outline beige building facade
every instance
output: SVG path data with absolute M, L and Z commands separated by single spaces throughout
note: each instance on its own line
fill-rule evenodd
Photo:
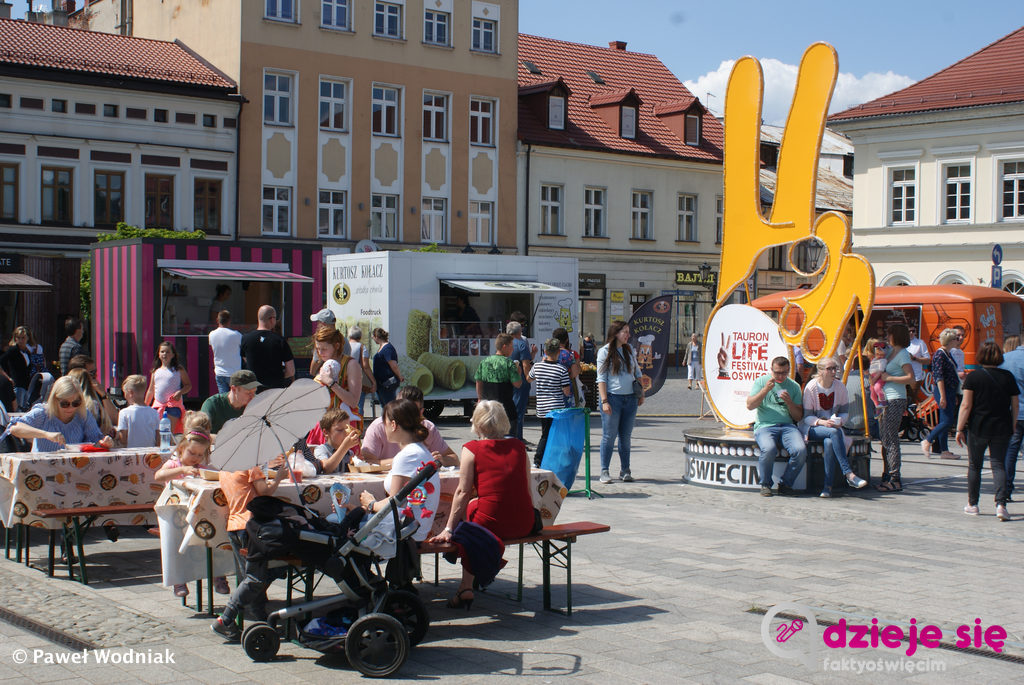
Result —
M 322 242 L 324 248 L 346 251 L 361 240 L 371 240 L 382 249 L 437 244 L 444 249 L 516 251 L 515 159 L 517 30 L 517 0 L 392 0 L 386 3 L 357 0 L 278 0 L 271 2 L 182 0 L 175 3 L 134 2 L 130 12 L 133 36 L 181 40 L 237 81 L 245 99 L 239 123 L 239 237 Z M 103 10 L 119 4 L 102 1 L 83 8 L 104 26 Z

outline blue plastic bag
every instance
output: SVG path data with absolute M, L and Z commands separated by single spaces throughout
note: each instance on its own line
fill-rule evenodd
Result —
M 567 408 L 548 412 L 547 416 L 552 419 L 542 461 L 541 468 L 552 471 L 557 475 L 567 489 L 572 488 L 583 452 L 585 433 L 585 415 L 588 410 L 584 408 Z

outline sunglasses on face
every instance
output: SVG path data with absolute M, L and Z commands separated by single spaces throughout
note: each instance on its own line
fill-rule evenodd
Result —
M 73 401 L 65 400 L 60 400 L 59 405 L 62 409 L 66 409 L 72 407 L 77 408 L 82 405 L 82 399 L 78 399 Z

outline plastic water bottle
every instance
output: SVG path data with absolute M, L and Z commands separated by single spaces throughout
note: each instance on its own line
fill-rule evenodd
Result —
M 173 442 L 171 428 L 171 422 L 169 416 L 164 414 L 159 423 L 160 450 L 163 452 L 170 452 Z

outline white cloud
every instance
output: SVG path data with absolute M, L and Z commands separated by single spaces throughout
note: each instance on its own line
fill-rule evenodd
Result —
M 900 75 L 890 71 L 884 74 L 869 73 L 861 77 L 848 73 L 839 73 L 830 107 L 830 113 L 835 113 L 906 87 L 915 81 L 909 77 Z M 768 58 L 760 60 L 764 78 L 764 96 L 762 116 L 766 124 L 784 125 L 792 100 L 798 69 L 797 65 L 786 64 L 776 59 Z M 687 88 L 717 115 L 721 116 L 724 110 L 727 85 L 735 60 L 722 61 L 717 70 L 705 74 L 694 81 L 688 80 L 684 82 Z M 706 97 L 710 91 L 712 98 Z

